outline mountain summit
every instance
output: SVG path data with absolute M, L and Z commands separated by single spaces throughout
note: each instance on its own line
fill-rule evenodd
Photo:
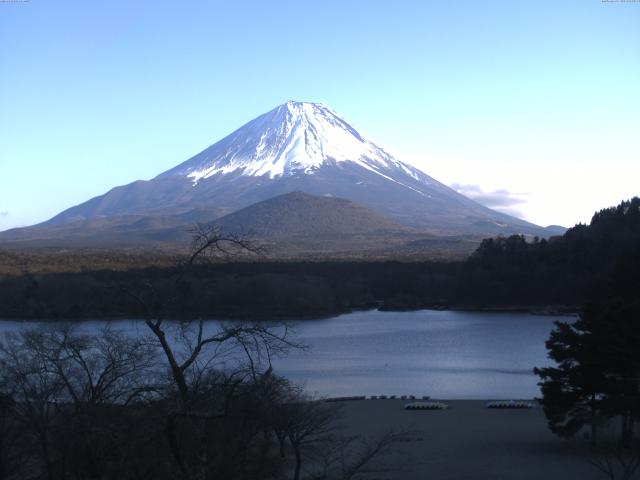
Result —
M 290 101 L 253 120 L 227 137 L 175 168 L 166 172 L 161 176 L 184 175 L 196 182 L 220 174 L 238 173 L 257 177 L 266 175 L 271 179 L 279 176 L 294 175 L 298 173 L 313 174 L 324 165 L 333 165 L 344 162 L 352 162 L 378 175 L 385 176 L 384 171 L 402 170 L 415 178 L 420 178 L 421 172 L 395 159 L 372 142 L 366 139 L 332 110 L 323 104 Z
M 520 233 L 547 236 L 543 228 L 489 209 L 447 187 L 416 168 L 395 158 L 364 136 L 327 106 L 321 104 L 290 101 L 256 118 L 188 160 L 148 181 L 138 181 L 115 188 L 105 194 L 62 212 L 42 226 L 63 225 L 69 222 L 129 216 L 179 216 L 186 219 L 191 211 L 211 211 L 212 219 L 273 197 L 297 191 L 313 195 L 344 198 L 358 203 L 399 224 L 435 234 L 455 234 L 490 235 Z

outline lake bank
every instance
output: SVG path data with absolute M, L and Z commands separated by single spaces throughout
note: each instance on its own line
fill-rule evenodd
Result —
M 252 315 L 246 312 L 237 312 L 233 314 L 173 317 L 169 320 L 184 321 L 194 321 L 203 318 L 213 318 L 224 321 L 275 322 L 324 320 L 338 316 L 363 312 L 377 311 L 394 313 L 415 312 L 425 310 L 456 312 L 505 313 L 519 313 L 543 316 L 553 316 L 570 317 L 579 315 L 580 308 L 576 305 L 537 305 L 515 306 L 477 306 L 430 304 L 408 307 L 390 306 L 380 302 L 375 302 L 370 305 L 355 308 L 351 308 L 303 313 L 297 313 L 275 315 L 271 313 L 256 312 Z M 147 318 L 143 315 L 109 315 L 103 316 L 97 315 L 86 317 L 82 316 L 78 317 L 69 316 L 63 317 L 56 315 L 46 317 L 28 314 L 22 315 L 3 315 L 0 311 L 0 322 L 7 321 L 14 321 L 79 322 L 96 320 L 107 321 L 143 321 Z
M 519 410 L 488 410 L 484 400 L 444 400 L 451 408 L 441 411 L 408 411 L 403 409 L 404 400 L 365 400 L 358 401 L 340 402 L 344 433 L 371 436 L 389 431 L 411 431 L 408 440 L 397 445 L 394 454 L 384 459 L 385 467 L 392 467 L 394 471 L 386 471 L 378 478 L 412 480 L 432 479 L 439 480 L 514 479 L 525 480 L 564 480 L 574 478 L 595 480 L 603 477 L 589 462 L 589 442 L 582 440 L 567 441 L 558 438 L 548 430 L 542 408 Z

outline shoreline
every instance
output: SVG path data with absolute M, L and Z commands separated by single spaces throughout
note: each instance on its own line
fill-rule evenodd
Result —
M 421 480 L 425 478 L 436 480 L 475 480 L 479 479 L 560 480 L 575 478 L 594 480 L 602 478 L 601 473 L 588 463 L 590 452 L 589 442 L 581 438 L 566 440 L 553 435 L 548 429 L 542 408 L 520 409 L 488 409 L 483 400 L 441 400 L 450 406 L 444 410 L 404 410 L 404 400 L 352 401 L 338 404 L 345 433 L 371 438 L 389 431 L 410 432 L 410 438 L 396 446 L 394 454 L 384 460 L 391 467 L 384 479 Z
M 313 313 L 305 315 L 294 314 L 290 315 L 263 316 L 255 315 L 216 315 L 196 317 L 186 316 L 187 317 L 165 319 L 171 321 L 194 321 L 202 319 L 206 321 L 234 321 L 267 322 L 308 321 L 328 319 L 359 312 L 398 312 L 441 311 L 487 313 L 526 313 L 537 316 L 550 316 L 575 317 L 579 315 L 579 309 L 574 306 L 535 306 L 479 307 L 428 305 L 423 307 L 411 308 L 387 308 L 383 305 L 370 308 L 356 308 L 336 311 L 329 313 Z M 97 321 L 144 321 L 145 317 L 137 317 L 124 315 L 120 316 L 95 316 L 69 318 L 33 316 L 18 317 L 14 316 L 8 317 L 0 316 L 0 322 L 10 321 L 23 322 L 35 321 L 48 322 L 74 322 Z
M 449 398 L 424 396 L 425 398 L 421 395 L 414 398 L 403 398 L 399 395 L 384 395 L 380 396 L 360 395 L 353 396 L 327 397 L 319 397 L 318 400 L 330 403 L 334 403 L 338 404 L 352 402 L 381 402 L 390 401 L 411 403 L 412 402 L 484 402 L 503 401 L 530 402 L 534 403 L 534 408 L 541 408 L 537 397 L 519 398 L 509 397 L 469 398 Z

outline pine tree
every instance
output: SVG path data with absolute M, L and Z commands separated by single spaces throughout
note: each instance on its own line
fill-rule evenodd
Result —
M 556 322 L 556 327 L 546 344 L 550 358 L 557 362 L 557 367 L 537 368 L 533 371 L 541 377 L 542 403 L 551 431 L 562 436 L 572 436 L 586 425 L 591 426 L 592 442 L 596 443 L 597 425 L 615 417 L 621 419 L 621 442 L 627 445 L 632 442 L 635 424 L 640 417 L 640 310 L 638 302 L 618 299 L 609 303 L 593 304 L 584 309 L 579 319 L 573 323 Z

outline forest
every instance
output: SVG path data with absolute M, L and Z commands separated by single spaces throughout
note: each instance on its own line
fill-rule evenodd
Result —
M 73 256 L 58 255 L 57 262 L 71 262 L 70 268 L 51 268 L 58 271 L 31 271 L 28 266 L 32 257 L 27 253 L 2 252 L 4 265 L 14 265 L 0 276 L 0 318 L 29 319 L 142 318 L 146 315 L 140 303 L 126 292 L 166 299 L 163 312 L 166 318 L 233 318 L 270 319 L 323 317 L 359 309 L 380 308 L 390 310 L 430 308 L 449 308 L 483 310 L 527 310 L 536 312 L 575 311 L 588 299 L 610 294 L 633 283 L 640 264 L 640 198 L 633 199 L 595 213 L 589 225 L 578 224 L 561 236 L 544 239 L 528 239 L 523 236 L 500 237 L 485 240 L 466 261 L 433 261 L 429 262 L 371 261 L 276 262 L 250 257 L 203 260 L 188 266 L 173 258 L 147 256 L 141 263 L 138 257 L 110 252 L 107 256 L 114 268 L 73 268 Z

